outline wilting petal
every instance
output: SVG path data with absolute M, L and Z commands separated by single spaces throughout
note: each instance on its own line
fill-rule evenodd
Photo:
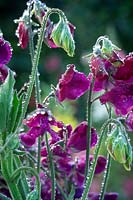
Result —
M 0 65 L 2 65 L 7 64 L 10 60 L 12 56 L 12 50 L 11 46 L 9 42 L 5 41 L 3 37 L 0 37 Z
M 70 148 L 73 152 L 77 152 L 81 151 L 86 150 L 87 144 L 87 122 L 85 121 L 81 123 L 75 128 L 75 129 L 72 133 L 68 141 L 68 145 L 67 143 L 68 148 Z M 95 146 L 97 142 L 97 134 L 95 129 L 93 127 L 91 130 L 91 147 Z
M 74 100 L 78 98 L 84 94 L 88 89 L 90 85 L 90 80 L 86 77 L 84 73 L 78 72 L 79 71 L 75 70 L 75 67 L 72 63 L 72 65 L 69 65 L 67 70 L 66 70 L 65 74 L 63 74 L 61 78 L 57 87 L 57 97 L 60 102 L 64 101 L 66 99 Z

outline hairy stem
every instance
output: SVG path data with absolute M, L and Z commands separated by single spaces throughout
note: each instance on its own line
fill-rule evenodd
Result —
M 89 167 L 89 158 L 90 154 L 91 138 L 91 126 L 92 122 L 91 118 L 92 120 L 91 114 L 91 110 L 92 104 L 91 99 L 92 101 L 92 93 L 94 82 L 94 77 L 93 77 L 90 87 L 90 89 L 88 93 L 87 104 L 87 120 L 88 124 L 87 137 L 87 141 L 86 154 L 86 158 L 85 173 L 85 181 L 88 173 Z
M 52 189 L 51 200 L 55 200 L 56 185 L 55 178 L 55 170 L 53 161 L 52 157 L 52 153 L 49 146 L 47 133 L 45 133 L 45 138 L 46 146 L 48 154 L 50 166 L 51 176 L 52 185 Z

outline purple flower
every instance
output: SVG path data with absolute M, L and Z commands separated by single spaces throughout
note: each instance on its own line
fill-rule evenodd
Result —
M 84 121 L 83 122 L 79 124 L 71 134 L 71 135 L 68 141 L 67 146 L 69 148 L 74 152 L 79 152 L 85 150 L 86 150 L 87 140 L 87 123 L 88 122 Z M 97 142 L 97 134 L 95 129 L 93 127 L 91 130 L 91 147 L 95 146 Z
M 119 80 L 126 80 L 124 81 L 128 80 L 133 77 L 133 53 L 130 53 L 130 54 L 126 56 L 124 60 L 122 65 L 119 67 L 117 67 L 117 70 L 114 76 L 114 79 Z
M 102 173 L 105 169 L 106 163 L 106 158 L 104 156 L 100 155 L 99 154 L 96 167 L 95 171 L 95 175 L 96 174 Z M 77 162 L 76 169 L 80 174 L 84 175 L 85 169 L 86 160 L 86 156 L 84 155 L 79 157 Z M 90 160 L 89 158 L 90 162 L 90 164 L 93 160 L 93 155 L 90 155 Z
M 117 85 L 108 92 L 107 91 L 104 95 L 103 94 L 100 98 L 101 103 L 104 104 L 108 102 L 112 103 L 114 105 L 116 113 L 119 114 L 126 115 L 133 107 L 133 83 L 132 81 L 133 79 L 129 80 L 131 81 L 125 81 L 117 82 Z
M 12 56 L 12 50 L 11 46 L 9 42 L 5 41 L 3 37 L 0 37 L 0 65 L 2 65 L 7 64 L 10 60 Z
M 126 124 L 128 128 L 129 131 L 133 131 L 133 111 L 131 111 L 128 115 L 126 120 Z
M 56 94 L 59 101 L 61 102 L 65 100 L 66 99 L 74 100 L 78 98 L 84 94 L 88 89 L 90 85 L 90 80 L 86 77 L 84 73 L 78 72 L 79 71 L 75 70 L 75 67 L 72 63 L 71 65 L 68 65 L 68 69 L 66 71 L 62 76 L 57 86 L 57 90 Z
M 44 134 L 45 132 L 49 132 L 52 138 L 52 139 L 56 141 L 60 139 L 60 138 L 57 134 L 51 127 L 52 125 L 56 126 L 57 124 L 56 120 L 54 118 L 51 114 L 51 113 L 48 109 L 44 108 L 38 108 L 34 113 L 33 111 L 32 115 L 29 115 L 27 119 L 22 122 L 30 128 L 27 133 L 24 133 L 20 134 L 20 138 L 23 143 L 27 146 L 32 146 L 35 142 L 37 137 Z

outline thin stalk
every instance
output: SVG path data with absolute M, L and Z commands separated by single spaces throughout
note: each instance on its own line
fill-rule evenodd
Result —
M 107 153 L 107 159 L 106 168 L 105 169 L 102 183 L 100 195 L 100 199 L 98 200 L 104 200 L 104 195 L 106 191 L 108 181 L 110 173 L 111 165 L 111 161 L 112 159 L 109 153 Z M 109 108 L 107 110 L 109 117 L 110 120 L 112 116 L 111 107 L 110 105 Z M 108 129 L 109 133 L 111 130 L 111 124 L 109 124 Z M 107 109 L 107 106 L 106 107 Z
M 107 153 L 107 159 L 106 168 L 104 172 L 104 178 L 102 182 L 102 185 L 100 195 L 100 199 L 98 200 L 104 200 L 104 195 L 106 191 L 108 181 L 110 173 L 111 165 L 111 161 L 112 159 L 109 153 Z
M 89 159 L 90 153 L 91 137 L 91 123 L 92 125 L 91 115 L 92 101 L 91 103 L 92 98 L 92 94 L 94 83 L 94 76 L 93 78 L 90 86 L 90 90 L 88 91 L 87 106 L 87 120 L 88 124 L 87 137 L 87 141 L 86 154 L 86 158 L 85 173 L 85 181 L 88 173 L 89 167 Z
M 49 146 L 47 133 L 45 133 L 45 138 L 46 146 L 49 158 L 50 165 L 51 177 L 52 185 L 52 189 L 51 200 L 55 200 L 55 193 L 56 189 L 55 191 L 56 187 L 55 176 L 55 171 L 54 164 L 52 158 L 52 153 Z
M 34 61 L 33 63 L 34 57 L 34 53 L 35 53 L 34 49 L 34 45 L 33 34 L 31 22 L 31 4 L 29 4 L 29 27 L 28 31 L 29 37 L 29 48 L 31 59 L 32 67 L 34 67 Z M 36 69 L 35 82 L 35 90 L 36 106 L 37 108 L 38 103 L 41 103 L 40 87 L 40 82 L 38 74 L 38 68 Z M 37 157 L 37 173 L 40 174 L 40 170 L 41 154 L 41 136 L 38 137 L 38 142 Z M 41 189 L 40 192 L 38 195 L 41 196 Z M 40 177 L 39 178 L 40 180 Z
M 109 124 L 111 123 L 118 124 L 120 127 L 121 125 L 122 124 L 118 121 L 114 119 L 110 119 L 102 126 L 101 133 L 101 134 L 98 141 L 95 151 L 93 161 L 91 165 L 90 169 L 87 176 L 85 184 L 84 183 L 85 187 L 81 198 L 81 200 L 86 200 L 88 197 L 88 195 L 90 188 L 93 178 L 97 162 L 99 151 L 104 137 L 106 133 L 106 129 Z

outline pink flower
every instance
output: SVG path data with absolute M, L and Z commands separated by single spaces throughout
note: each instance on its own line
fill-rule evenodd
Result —
M 133 131 L 133 111 L 131 111 L 127 117 L 126 121 L 126 125 L 127 125 L 129 131 Z
M 19 39 L 19 44 L 21 47 L 21 48 L 25 49 L 27 47 L 29 40 L 28 32 L 28 28 L 25 23 L 24 21 L 20 21 L 18 25 L 18 27 L 16 31 L 16 34 Z
M 71 135 L 68 141 L 67 146 L 69 148 L 74 152 L 79 152 L 85 150 L 86 150 L 87 144 L 87 122 L 85 121 L 81 123 L 80 123 L 71 134 Z M 95 129 L 93 127 L 91 130 L 91 147 L 95 146 L 97 142 L 97 134 Z
M 101 103 L 104 104 L 108 102 L 112 103 L 114 105 L 116 113 L 119 114 L 126 115 L 131 109 L 132 111 L 133 105 L 133 84 L 132 79 L 129 81 L 127 81 L 117 82 L 117 85 L 108 92 L 107 91 L 104 95 L 103 94 L 100 98 Z
M 12 56 L 12 49 L 10 43 L 3 39 L 5 38 L 1 37 L 0 38 L 0 65 L 2 65 L 7 64 L 10 60 Z
M 90 80 L 86 77 L 84 73 L 78 72 L 79 71 L 75 70 L 75 67 L 72 63 L 71 65 L 68 65 L 68 67 L 66 71 L 62 76 L 57 86 L 57 90 L 56 94 L 59 101 L 61 102 L 65 100 L 65 99 L 74 100 L 78 98 L 84 94 L 89 88 L 90 84 Z

